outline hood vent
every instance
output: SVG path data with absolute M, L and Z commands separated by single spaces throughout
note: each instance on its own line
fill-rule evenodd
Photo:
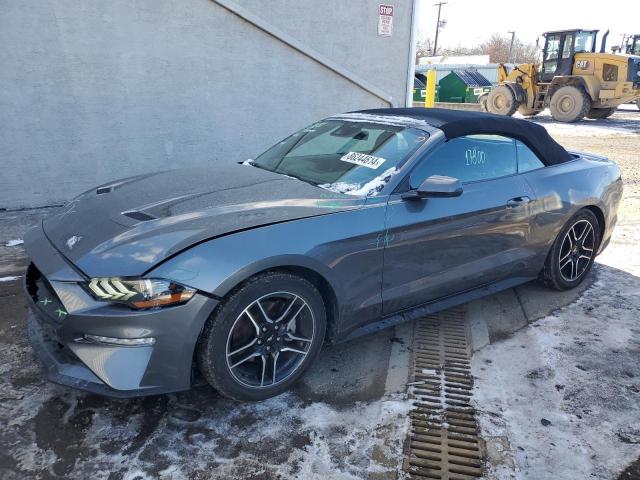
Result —
M 138 221 L 147 221 L 156 219 L 157 218 L 153 216 L 143 212 L 137 211 L 129 211 L 125 212 L 122 212 L 123 215 Z
M 96 190 L 96 193 L 97 195 L 104 194 L 111 192 L 112 189 L 111 186 L 106 186 L 108 187 L 101 187 Z

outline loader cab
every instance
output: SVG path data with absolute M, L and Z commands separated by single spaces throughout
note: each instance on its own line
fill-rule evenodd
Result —
M 629 38 L 629 42 L 626 47 L 626 53 L 632 55 L 636 56 L 640 56 L 640 35 L 634 35 L 630 40 Z
M 596 39 L 598 30 L 578 30 L 574 30 L 547 32 L 543 34 L 545 40 L 543 52 L 543 58 L 540 75 L 541 82 L 550 82 L 555 76 L 572 74 L 574 54 L 578 53 L 591 52 L 596 52 Z

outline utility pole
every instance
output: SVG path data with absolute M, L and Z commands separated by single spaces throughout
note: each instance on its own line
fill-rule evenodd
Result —
M 508 59 L 507 63 L 512 63 L 512 54 L 515 38 L 515 31 L 509 31 L 508 33 L 512 34 L 511 35 L 511 40 L 508 55 Z
M 437 56 L 438 37 L 440 28 L 442 25 L 442 23 L 440 19 L 441 17 L 441 10 L 442 6 L 447 4 L 447 2 L 441 2 L 433 5 L 438 7 L 438 12 L 436 29 L 435 36 L 433 52 L 433 56 Z

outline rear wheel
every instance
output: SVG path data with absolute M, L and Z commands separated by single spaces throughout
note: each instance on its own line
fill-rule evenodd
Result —
M 519 105 L 511 89 L 504 85 L 500 85 L 490 91 L 487 97 L 486 108 L 488 112 L 500 115 L 510 116 L 514 114 Z
M 590 98 L 583 89 L 573 86 L 563 86 L 554 93 L 551 99 L 549 107 L 553 118 L 558 121 L 565 122 L 572 122 L 577 121 L 585 117 L 590 110 L 592 102 Z
M 565 226 L 558 235 L 550 251 L 540 276 L 540 280 L 549 287 L 559 290 L 566 290 L 578 286 L 592 267 L 600 240 L 600 228 L 596 216 L 590 211 L 585 209 L 577 213 Z
M 200 370 L 211 386 L 227 397 L 240 400 L 261 400 L 283 393 L 297 380 L 310 365 L 320 350 L 325 336 L 326 316 L 323 300 L 315 286 L 303 278 L 283 272 L 270 272 L 250 279 L 226 299 L 207 322 L 198 344 L 197 357 Z
M 614 114 L 616 108 L 611 107 L 609 108 L 594 108 L 590 109 L 586 116 L 590 119 L 602 119 L 607 118 Z

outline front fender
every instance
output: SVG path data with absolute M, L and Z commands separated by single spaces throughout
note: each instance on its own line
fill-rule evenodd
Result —
M 523 88 L 519 83 L 513 82 L 506 82 L 503 84 L 512 90 L 514 97 L 518 103 L 527 105 L 527 98 L 526 93 Z
M 595 76 L 557 76 L 552 81 L 546 98 L 550 101 L 555 91 L 564 86 L 569 86 L 582 87 L 592 100 L 599 98 L 600 85 Z
M 267 257 L 262 257 L 265 252 L 244 248 L 245 241 L 230 236 L 208 242 L 190 249 L 174 259 L 168 261 L 151 271 L 147 276 L 161 278 L 168 278 L 221 298 L 225 296 L 236 286 L 245 280 L 261 272 L 287 266 L 305 268 L 311 270 L 320 275 L 336 290 L 338 283 L 330 269 L 318 261 L 301 254 L 276 253 L 277 249 L 270 251 L 271 255 Z M 218 261 L 221 257 L 226 260 Z
M 261 227 L 228 235 L 201 243 L 167 260 L 147 273 L 147 277 L 168 278 L 218 297 L 223 297 L 241 282 L 261 271 L 285 267 L 301 267 L 312 271 L 324 278 L 333 290 L 340 309 L 340 314 L 357 321 L 379 315 L 381 302 L 382 260 L 384 243 L 380 240 L 385 227 L 384 221 L 386 202 L 382 202 L 374 206 Z

